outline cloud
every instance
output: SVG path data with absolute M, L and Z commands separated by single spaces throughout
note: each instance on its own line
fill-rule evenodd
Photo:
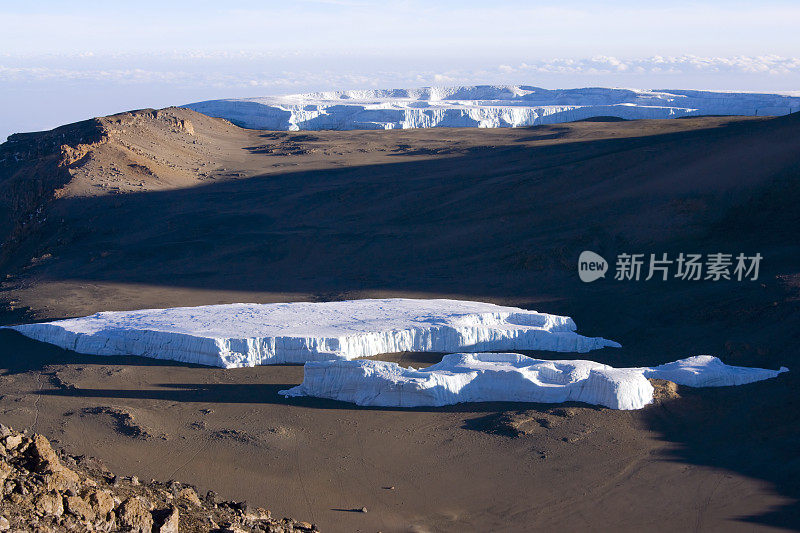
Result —
M 800 58 L 796 57 L 767 56 L 705 57 L 685 55 L 676 57 L 654 56 L 642 59 L 623 59 L 607 56 L 597 56 L 586 59 L 555 59 L 521 63 L 515 66 L 502 64 L 497 67 L 498 71 L 505 73 L 564 73 L 579 74 L 585 73 L 600 74 L 609 74 L 628 72 L 676 75 L 701 72 L 712 73 L 731 73 L 750 74 L 763 73 L 775 75 L 800 74 Z
M 674 88 L 725 88 L 735 90 L 752 89 L 741 80 L 758 80 L 758 90 L 768 90 L 769 80 L 784 88 L 800 81 L 800 57 L 761 56 L 709 57 L 688 55 L 629 58 L 602 55 L 586 58 L 564 58 L 481 64 L 464 58 L 459 65 L 433 61 L 422 69 L 414 64 L 388 63 L 376 58 L 369 60 L 329 58 L 319 56 L 224 52 L 218 53 L 172 52 L 157 56 L 145 57 L 133 54 L 31 58 L 0 57 L 0 85 L 45 83 L 49 86 L 108 84 L 119 86 L 139 86 L 173 88 L 212 89 L 221 96 L 258 93 L 270 95 L 319 90 L 410 87 L 428 85 L 525 84 L 562 87 L 588 85 L 654 87 L 665 83 Z M 704 79 L 705 87 L 697 87 L 697 78 Z

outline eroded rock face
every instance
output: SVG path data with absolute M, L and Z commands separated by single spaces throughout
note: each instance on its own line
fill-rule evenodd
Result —
M 30 436 L 0 425 L 0 531 L 37 531 L 41 532 L 90 531 L 102 532 L 123 531 L 145 533 L 203 532 L 222 527 L 229 531 L 290 532 L 297 531 L 317 531 L 316 527 L 306 522 L 298 522 L 290 519 L 276 520 L 264 509 L 248 512 L 245 503 L 218 501 L 214 498 L 199 498 L 194 488 L 175 481 L 144 483 L 135 478 L 120 478 L 107 471 L 98 460 L 71 456 L 55 451 L 44 436 L 37 434 Z

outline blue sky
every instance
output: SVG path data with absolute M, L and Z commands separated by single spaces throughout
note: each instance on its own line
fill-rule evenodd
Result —
M 106 2 L 4 1 L 0 4 L 0 139 L 12 132 L 50 128 L 62 123 L 133 108 L 158 107 L 212 98 L 264 95 L 330 89 L 485 83 L 523 83 L 547 87 L 608 86 L 783 91 L 800 90 L 800 2 L 781 1 L 747 2 L 694 2 L 458 1 L 425 2 L 416 0 L 375 2 L 354 0 L 299 1 Z

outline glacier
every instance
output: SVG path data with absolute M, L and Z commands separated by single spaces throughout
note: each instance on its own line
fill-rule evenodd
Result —
M 620 347 L 618 343 L 606 339 L 580 336 L 572 318 L 479 302 L 441 299 L 410 299 L 396 298 L 314 303 L 232 304 L 98 313 L 87 317 L 20 325 L 9 327 L 25 336 L 83 354 L 111 356 L 133 355 L 227 368 L 356 358 L 403 351 L 458 352 L 541 350 L 582 353 L 605 347 Z
M 481 127 L 486 128 L 531 126 L 581 120 L 601 116 L 611 116 L 626 119 L 663 119 L 702 115 L 735 115 L 764 116 L 783 115 L 800 111 L 800 97 L 792 94 L 732 92 L 690 90 L 650 90 L 611 88 L 583 88 L 551 90 L 525 85 L 499 86 L 428 87 L 415 89 L 333 91 L 266 97 L 210 100 L 182 106 L 213 117 L 223 118 L 243 128 L 285 131 L 312 130 L 399 129 L 439 127 Z
M 348 402 L 363 406 L 400 407 L 441 406 L 459 403 L 498 401 L 553 403 L 573 401 L 623 410 L 640 409 L 653 402 L 654 389 L 647 378 L 667 379 L 681 385 L 696 387 L 738 385 L 771 378 L 789 370 L 784 367 L 777 371 L 724 365 L 717 357 L 701 355 L 654 367 L 618 368 L 588 360 L 543 360 L 512 353 L 457 353 L 444 356 L 441 362 L 423 369 L 404 368 L 395 363 L 368 360 L 350 361 L 318 361 L 305 363 L 303 384 L 278 393 L 288 397 L 310 396 Z

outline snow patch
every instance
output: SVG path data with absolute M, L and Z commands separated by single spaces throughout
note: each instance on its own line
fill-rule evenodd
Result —
M 610 116 L 628 119 L 659 119 L 698 115 L 740 115 L 759 116 L 782 115 L 800 111 L 800 97 L 780 94 L 685 90 L 645 90 L 610 88 L 584 88 L 549 90 L 531 86 L 463 86 L 410 89 L 321 92 L 272 97 L 213 100 L 188 104 L 183 106 L 210 116 L 224 118 L 244 128 L 271 130 L 311 130 L 398 129 L 440 127 L 518 127 L 574 121 L 601 116 Z
M 84 354 L 101 355 L 133 355 L 229 368 L 338 359 L 349 359 L 403 351 L 451 352 L 470 352 L 516 350 L 541 350 L 582 353 L 605 347 L 620 347 L 615 341 L 578 335 L 572 318 L 486 303 L 443 299 L 375 299 L 319 303 L 233 304 L 117 312 L 104 312 L 81 318 L 15 326 L 11 328 L 31 338 Z
M 542 360 L 511 353 L 458 353 L 445 356 L 440 363 L 420 370 L 401 367 L 395 363 L 376 361 L 330 361 L 305 363 L 303 384 L 278 393 L 288 397 L 311 396 L 348 402 L 363 406 L 404 407 L 439 406 L 470 402 L 506 401 L 548 403 L 575 401 L 624 410 L 640 409 L 653 402 L 654 390 L 647 378 L 667 379 L 680 385 L 699 386 L 738 385 L 771 378 L 789 370 L 784 367 L 777 371 L 755 368 L 728 366 L 715 357 L 702 355 L 651 368 L 617 368 L 587 360 Z

